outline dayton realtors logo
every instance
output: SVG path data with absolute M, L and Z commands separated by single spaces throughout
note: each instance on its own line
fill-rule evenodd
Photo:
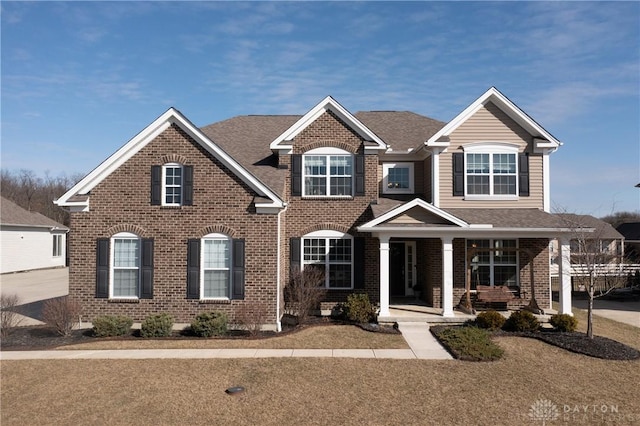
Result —
M 529 410 L 529 417 L 534 421 L 541 421 L 542 425 L 546 425 L 546 422 L 551 421 L 555 421 L 560 417 L 560 413 L 557 406 L 552 401 L 545 399 L 541 399 L 534 402 L 531 406 Z

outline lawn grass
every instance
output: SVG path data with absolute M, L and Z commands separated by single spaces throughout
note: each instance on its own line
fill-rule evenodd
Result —
M 311 326 L 298 331 L 268 338 L 256 339 L 193 338 L 189 339 L 148 339 L 138 338 L 126 340 L 118 339 L 95 339 L 95 341 L 79 344 L 62 346 L 57 349 L 64 350 L 139 349 L 215 349 L 219 348 L 240 349 L 248 348 L 277 349 L 408 349 L 409 347 L 401 334 L 391 334 L 370 332 L 353 325 L 324 325 L 322 326 Z
M 454 425 L 458 424 L 491 425 L 528 424 L 531 405 L 543 398 L 556 404 L 561 417 L 551 424 L 638 424 L 640 420 L 640 402 L 637 385 L 640 380 L 640 361 L 608 361 L 571 353 L 537 340 L 518 337 L 499 337 L 494 340 L 505 350 L 504 358 L 490 363 L 476 363 L 453 360 L 441 361 L 370 359 L 308 359 L 304 358 L 176 360 L 65 360 L 1 361 L 0 420 L 1 425 L 59 424 L 168 425 L 229 424 L 238 425 L 358 424 L 377 425 Z M 597 317 L 595 324 L 596 334 L 616 339 L 636 348 L 640 347 L 640 329 Z M 234 385 L 245 386 L 245 392 L 230 397 L 223 390 Z M 600 413 L 601 405 L 616 408 L 617 413 Z M 572 412 L 585 406 L 590 412 Z M 582 328 L 581 312 L 576 312 Z

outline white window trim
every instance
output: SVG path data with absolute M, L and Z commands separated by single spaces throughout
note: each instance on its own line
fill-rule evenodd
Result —
M 306 151 L 302 157 L 302 196 L 305 198 L 323 198 L 346 199 L 353 198 L 355 182 L 355 166 L 353 153 L 338 148 L 330 147 L 322 147 Z M 352 171 L 351 175 L 351 194 L 347 195 L 330 195 L 330 188 L 331 176 L 330 171 L 330 156 L 350 156 L 351 158 Z M 308 156 L 326 156 L 326 166 L 327 170 L 325 187 L 327 193 L 323 195 L 310 195 L 306 194 L 306 179 L 307 177 L 305 163 L 305 158 Z
M 307 234 L 302 237 L 300 247 L 301 252 L 300 255 L 302 271 L 306 265 L 313 265 L 316 263 L 305 263 L 304 256 L 304 239 L 325 239 L 325 279 L 324 288 L 328 290 L 352 290 L 354 287 L 354 240 L 352 235 L 332 230 L 319 230 Z M 329 252 L 330 245 L 328 239 L 346 239 L 351 240 L 351 279 L 350 277 L 351 287 L 330 287 L 329 280 L 330 275 L 328 272 L 328 266 L 332 264 L 329 261 Z M 341 263 L 332 263 L 336 265 Z
M 468 242 L 470 240 L 482 240 L 489 241 L 489 245 L 490 249 L 495 247 L 495 241 L 503 241 L 507 240 L 511 241 L 515 241 L 515 248 L 518 249 L 519 247 L 519 239 L 505 238 L 497 238 L 493 239 L 481 238 L 470 238 L 465 240 L 465 259 L 468 259 L 468 249 L 469 251 Z M 514 266 L 514 264 L 494 264 L 494 251 L 489 251 L 490 257 L 489 269 L 490 279 L 490 286 L 495 287 L 494 266 Z M 515 265 L 516 269 L 516 287 L 521 288 L 520 278 L 519 273 L 520 269 L 520 265 L 519 260 L 520 260 L 519 251 L 516 251 L 516 261 Z M 465 272 L 470 266 L 470 264 L 465 262 L 466 267 Z
M 109 299 L 139 299 L 140 294 L 141 274 L 141 265 L 139 264 L 137 268 L 138 270 L 138 287 L 136 290 L 136 295 L 132 296 L 114 296 L 114 276 L 115 244 L 115 239 L 124 239 L 137 240 L 139 241 L 138 250 L 138 258 L 141 263 L 141 250 L 142 246 L 141 241 L 141 237 L 135 234 L 127 232 L 122 232 L 114 235 L 110 238 L 109 281 Z
M 199 286 L 200 300 L 231 300 L 230 296 L 232 288 L 232 270 L 233 260 L 232 239 L 227 235 L 219 233 L 211 233 L 202 237 L 200 243 L 201 246 L 200 251 L 200 281 Z M 226 240 L 229 245 L 229 268 L 205 268 L 204 255 L 205 254 L 204 245 L 205 240 Z M 229 279 L 227 285 L 227 291 L 230 297 L 205 297 L 204 294 L 205 270 L 209 270 L 228 271 L 228 275 Z
M 63 235 L 61 234 L 53 234 L 53 250 L 52 257 L 57 258 L 62 257 L 64 252 L 63 247 Z
M 410 162 L 400 162 L 396 163 L 383 163 L 383 183 L 382 185 L 383 193 L 396 194 L 403 194 L 414 193 L 414 163 Z M 389 170 L 395 168 L 407 168 L 409 175 L 409 188 L 401 188 L 397 189 L 388 187 L 388 178 Z
M 474 142 L 463 146 L 464 156 L 464 198 L 467 200 L 500 200 L 511 201 L 519 199 L 519 161 L 518 159 L 519 149 L 518 145 L 506 142 Z M 493 195 L 494 186 L 493 159 L 493 154 L 515 154 L 515 194 L 505 194 Z M 468 194 L 467 154 L 489 154 L 489 194 Z
M 161 206 L 181 206 L 184 200 L 184 168 L 182 164 L 176 163 L 167 163 L 162 166 L 162 183 Z M 166 191 L 167 187 L 166 178 L 166 172 L 167 168 L 181 168 L 181 184 L 179 185 L 180 189 L 180 203 L 166 203 Z M 178 187 L 175 185 L 171 185 L 171 187 Z

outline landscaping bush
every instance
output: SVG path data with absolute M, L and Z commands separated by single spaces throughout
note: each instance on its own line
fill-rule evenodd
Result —
M 490 333 L 486 330 L 471 326 L 464 326 L 460 327 L 432 327 L 431 330 L 438 340 L 458 359 L 470 361 L 492 361 L 501 358 L 504 352 L 501 348 L 490 339 Z
M 174 320 L 172 316 L 165 313 L 155 314 L 148 317 L 144 320 L 141 326 L 141 336 L 146 338 L 157 337 L 167 337 L 171 335 Z
M 290 279 L 288 285 L 284 288 L 285 308 L 285 313 L 297 317 L 299 325 L 307 322 L 309 318 L 315 311 L 320 309 L 320 303 L 325 297 L 327 290 L 323 286 L 325 279 L 324 271 L 310 265 L 303 270 L 295 269 L 291 271 Z
M 261 301 L 244 301 L 237 310 L 235 317 L 237 324 L 243 329 L 247 330 L 252 335 L 257 335 L 260 331 L 262 326 L 265 322 L 267 315 L 267 305 Z
M 107 315 L 105 316 L 99 316 L 93 320 L 93 332 L 95 337 L 103 337 L 122 336 L 128 334 L 133 324 L 133 320 L 131 318 L 124 316 L 113 316 Z
M 551 316 L 549 323 L 558 331 L 563 332 L 573 332 L 577 329 L 578 322 L 576 318 L 568 314 L 556 314 Z
M 346 302 L 343 306 L 344 314 L 349 321 L 360 323 L 366 323 L 375 321 L 376 317 L 375 309 L 372 305 L 367 294 L 350 294 L 348 297 Z
M 81 305 L 76 301 L 66 296 L 45 300 L 42 313 L 44 322 L 55 330 L 59 334 L 63 336 L 68 336 L 76 325 L 78 325 L 80 321 Z
M 507 331 L 522 332 L 534 332 L 539 330 L 540 324 L 536 317 L 530 312 L 525 310 L 513 312 L 510 316 L 505 322 L 503 329 Z
M 0 296 L 0 334 L 3 338 L 8 336 L 20 323 L 22 319 L 16 311 L 18 306 L 20 305 L 20 298 L 16 295 L 6 295 L 4 294 Z
M 191 328 L 194 334 L 200 337 L 208 337 L 224 335 L 227 331 L 228 322 L 228 318 L 226 314 L 222 312 L 206 312 L 198 314 L 194 321 L 191 324 Z
M 506 318 L 498 312 L 494 310 L 488 310 L 478 314 L 474 322 L 475 325 L 480 328 L 493 330 L 502 328 L 506 320 Z

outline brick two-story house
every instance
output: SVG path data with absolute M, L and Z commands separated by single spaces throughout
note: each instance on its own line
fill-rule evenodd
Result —
M 283 311 L 283 290 L 292 267 L 320 266 L 325 270 L 327 293 L 325 308 L 355 292 L 365 292 L 380 307 L 379 317 L 389 316 L 390 298 L 413 295 L 413 287 L 419 283 L 423 300 L 449 317 L 464 294 L 467 278 L 473 291 L 477 285 L 505 286 L 513 296 L 510 307 L 529 304 L 533 287 L 539 306 L 549 308 L 549 238 L 562 238 L 561 249 L 569 250 L 568 231 L 549 209 L 549 156 L 562 144 L 497 90 L 490 89 L 447 124 L 409 112 L 376 111 L 353 114 L 329 96 L 302 116 L 240 116 L 199 128 L 174 108 L 168 110 L 56 201 L 71 210 L 70 265 L 70 295 L 81 302 L 88 320 L 102 314 L 124 314 L 139 320 L 155 312 L 169 312 L 180 322 L 190 322 L 199 311 L 224 310 L 232 317 L 244 306 L 259 303 L 267 308 L 265 325 L 278 330 Z M 570 312 L 568 265 L 562 265 L 561 312 Z

